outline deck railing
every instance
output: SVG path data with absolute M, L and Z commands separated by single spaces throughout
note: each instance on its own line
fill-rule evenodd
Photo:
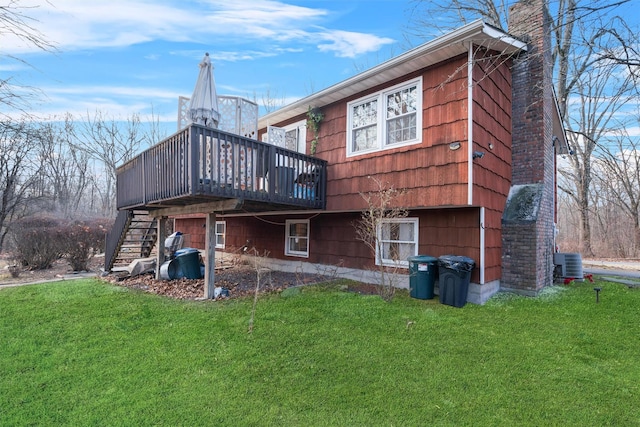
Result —
M 117 205 L 118 209 L 152 208 L 156 205 L 184 204 L 185 200 L 199 200 L 237 198 L 246 200 L 314 209 L 324 209 L 326 205 L 326 161 L 237 135 L 193 124 L 145 151 L 117 169 Z

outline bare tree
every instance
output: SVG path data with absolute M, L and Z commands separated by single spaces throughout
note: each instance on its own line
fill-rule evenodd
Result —
M 407 217 L 408 211 L 401 207 L 397 206 L 398 198 L 403 192 L 394 188 L 391 184 L 386 184 L 374 177 L 368 177 L 374 184 L 374 190 L 360 193 L 366 206 L 361 215 L 361 219 L 354 224 L 357 239 L 363 242 L 368 247 L 376 261 L 380 282 L 381 295 L 386 301 L 390 301 L 394 296 L 398 278 L 397 274 L 403 260 L 414 253 L 407 253 L 399 243 L 384 243 L 399 233 L 400 223 L 392 221 Z M 393 260 L 393 265 L 385 265 L 382 258 Z
M 261 101 L 262 102 L 258 102 L 257 98 L 257 94 L 254 92 L 253 98 L 254 102 L 259 103 L 263 108 L 266 113 L 270 113 L 286 105 L 286 97 L 284 94 L 280 95 L 277 90 L 272 90 L 269 86 L 265 92 L 260 95 Z
M 624 97 L 629 97 L 635 83 L 636 89 L 640 73 L 640 61 L 638 31 L 630 27 L 624 17 L 616 14 L 620 6 L 627 4 L 630 0 L 566 0 L 552 3 L 551 17 L 552 61 L 554 69 L 555 89 L 561 114 L 569 131 L 569 139 L 577 155 L 569 164 L 565 176 L 571 179 L 571 184 L 565 188 L 575 201 L 580 213 L 579 233 L 581 238 L 581 251 L 587 255 L 591 255 L 590 209 L 589 198 L 592 175 L 591 165 L 595 146 L 600 143 L 599 139 L 608 133 L 610 120 L 621 108 Z M 478 18 L 507 32 L 508 4 L 501 0 L 414 0 L 409 31 L 415 34 L 424 33 L 424 28 L 446 30 Z M 608 97 L 615 99 L 618 105 L 602 109 Z M 597 88 L 587 80 L 595 74 L 601 84 Z M 589 99 L 590 93 L 598 97 L 596 105 Z M 579 102 L 589 102 L 589 108 L 584 108 Z M 614 77 L 625 75 L 625 79 L 614 81 Z M 435 34 L 424 34 L 430 38 Z
M 41 191 L 43 196 L 48 196 L 50 204 L 50 210 L 57 212 L 68 218 L 74 217 L 81 209 L 85 209 L 86 192 L 91 180 L 88 154 L 78 148 L 74 141 L 75 127 L 72 116 L 68 115 L 60 120 L 51 120 L 44 123 L 39 133 L 39 157 L 42 163 L 43 171 L 41 175 Z
M 0 6 L 0 39 L 7 35 L 12 35 L 24 43 L 45 51 L 52 51 L 56 49 L 35 26 L 36 21 L 28 16 L 27 12 L 35 6 L 23 6 L 19 0 L 10 0 Z M 30 99 L 39 91 L 35 88 L 22 86 L 13 76 L 8 77 L 0 77 L 0 104 L 8 108 L 0 110 L 0 117 L 7 117 L 6 111 L 18 111 L 24 114 L 28 114 Z M 16 56 L 3 53 L 0 47 L 0 55 L 10 61 L 29 65 L 26 61 Z
M 112 216 L 116 211 L 115 202 L 116 168 L 131 158 L 144 147 L 155 141 L 150 141 L 150 137 L 143 127 L 138 115 L 134 114 L 122 120 L 107 117 L 103 112 L 97 111 L 92 115 L 88 113 L 83 120 L 78 123 L 72 147 L 85 153 L 92 159 L 100 163 L 94 171 L 92 193 L 99 201 L 98 211 L 101 216 Z
M 633 231 L 630 235 L 631 240 L 625 248 L 622 241 L 616 245 L 618 254 L 622 252 L 628 256 L 637 256 L 640 252 L 640 143 L 636 137 L 632 137 L 627 133 L 619 133 L 609 145 L 600 147 L 600 153 L 596 164 L 600 173 L 596 174 L 596 182 L 601 191 L 598 193 L 605 197 L 608 205 L 614 207 L 614 211 L 628 217 Z M 616 228 L 620 228 L 622 218 L 617 218 L 612 221 L 604 221 Z
M 573 84 L 574 94 L 565 123 L 568 138 L 575 154 L 568 157 L 570 167 L 559 169 L 560 173 L 569 178 L 574 190 L 570 192 L 580 213 L 580 230 L 581 252 L 586 256 L 592 256 L 590 216 L 591 211 L 590 200 L 591 186 L 594 178 L 593 163 L 602 152 L 597 146 L 606 147 L 609 136 L 625 125 L 614 119 L 637 95 L 632 75 L 618 73 L 608 67 L 587 68 Z
M 30 204 L 37 198 L 31 193 L 41 171 L 41 165 L 36 155 L 38 133 L 29 122 L 23 121 L 19 122 L 3 121 L 0 125 L 0 253 L 3 248 L 5 240 L 13 222 L 29 213 Z

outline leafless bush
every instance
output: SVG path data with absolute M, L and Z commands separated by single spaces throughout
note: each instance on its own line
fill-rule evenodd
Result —
M 69 263 L 73 271 L 84 271 L 88 270 L 88 264 L 91 258 L 96 254 L 103 251 L 106 230 L 110 228 L 110 220 L 75 221 L 70 223 L 64 227 L 63 234 L 61 241 L 63 256 Z
M 403 258 L 400 248 L 392 245 L 390 249 L 390 257 L 393 261 L 393 265 L 384 265 L 382 261 L 383 242 L 380 236 L 383 224 L 390 220 L 405 218 L 408 214 L 407 210 L 397 205 L 398 197 L 404 192 L 395 188 L 390 184 L 386 184 L 374 177 L 369 177 L 374 184 L 374 189 L 368 193 L 359 193 L 365 202 L 366 206 L 361 215 L 361 219 L 354 224 L 357 238 L 369 248 L 377 264 L 380 283 L 380 296 L 386 301 L 393 299 L 399 280 L 398 271 L 400 267 L 400 263 Z
M 18 263 L 24 267 L 34 270 L 47 269 L 52 267 L 53 263 L 61 258 L 64 253 L 63 241 L 64 237 L 64 226 L 61 220 L 56 218 L 41 216 L 34 216 L 19 220 L 12 224 L 12 230 L 13 256 Z
M 39 216 L 32 216 L 15 222 L 12 227 L 13 256 L 19 264 L 33 270 L 50 269 L 55 261 L 63 258 L 67 260 L 74 271 L 87 270 L 89 261 L 95 254 L 104 251 L 105 231 L 110 228 L 111 220 L 105 219 L 78 221 L 69 222 L 55 217 Z

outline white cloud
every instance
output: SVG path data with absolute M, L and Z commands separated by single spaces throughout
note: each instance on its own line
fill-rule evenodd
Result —
M 329 15 L 328 10 L 287 4 L 279 1 L 265 0 L 152 1 L 148 0 L 94 0 L 90 1 L 66 0 L 56 0 L 51 3 L 32 0 L 24 0 L 21 4 L 25 6 L 34 6 L 23 10 L 24 14 L 35 19 L 32 26 L 37 29 L 61 51 L 67 51 L 105 47 L 124 47 L 154 40 L 204 43 L 216 38 L 225 37 L 231 45 L 259 40 L 269 43 L 296 43 L 317 45 L 320 51 L 333 53 L 340 57 L 352 57 L 375 50 L 394 41 L 371 34 L 321 28 L 316 26 Z M 20 54 L 39 50 L 9 35 L 3 35 L 3 49 L 9 54 Z M 245 55 L 242 59 L 251 59 L 253 55 Z
M 337 56 L 342 57 L 353 58 L 361 54 L 371 52 L 377 51 L 384 45 L 394 43 L 393 39 L 380 37 L 370 34 L 343 31 L 339 30 L 321 32 L 323 39 L 327 41 L 317 45 L 321 52 L 334 52 Z

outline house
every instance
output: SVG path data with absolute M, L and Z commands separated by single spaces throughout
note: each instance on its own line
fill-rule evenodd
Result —
M 404 191 L 396 202 L 410 211 L 406 218 L 382 226 L 387 247 L 401 248 L 402 255 L 465 255 L 475 260 L 467 300 L 481 304 L 501 288 L 531 295 L 552 283 L 555 234 L 556 155 L 569 152 L 551 83 L 550 18 L 542 0 L 516 2 L 510 10 L 509 35 L 481 21 L 475 21 L 346 80 L 259 118 L 256 139 L 279 143 L 267 144 L 193 126 L 182 136 L 173 136 L 172 148 L 153 167 L 165 167 L 178 182 L 189 181 L 192 188 L 213 185 L 215 192 L 181 194 L 167 188 L 154 196 L 120 198 L 132 188 L 119 179 L 133 170 L 136 159 L 119 169 L 118 206 L 124 210 L 142 209 L 159 218 L 175 217 L 175 228 L 191 236 L 191 245 L 210 252 L 233 251 L 246 245 L 268 255 L 273 269 L 317 271 L 318 266 L 334 266 L 342 275 L 359 280 L 376 282 L 375 269 L 377 263 L 409 266 L 404 257 L 399 260 L 384 254 L 374 257 L 356 235 L 354 225 L 366 204 L 359 193 L 373 190 L 370 175 Z M 184 142 L 200 140 L 200 156 L 221 159 L 227 148 L 203 148 L 203 141 L 226 141 L 234 145 L 228 155 L 234 166 L 227 172 L 212 174 L 212 167 Z M 322 114 L 317 140 L 307 121 L 309 108 Z M 147 186 L 156 179 L 145 175 L 151 166 L 137 170 L 136 181 Z M 408 287 L 408 275 L 402 285 Z

